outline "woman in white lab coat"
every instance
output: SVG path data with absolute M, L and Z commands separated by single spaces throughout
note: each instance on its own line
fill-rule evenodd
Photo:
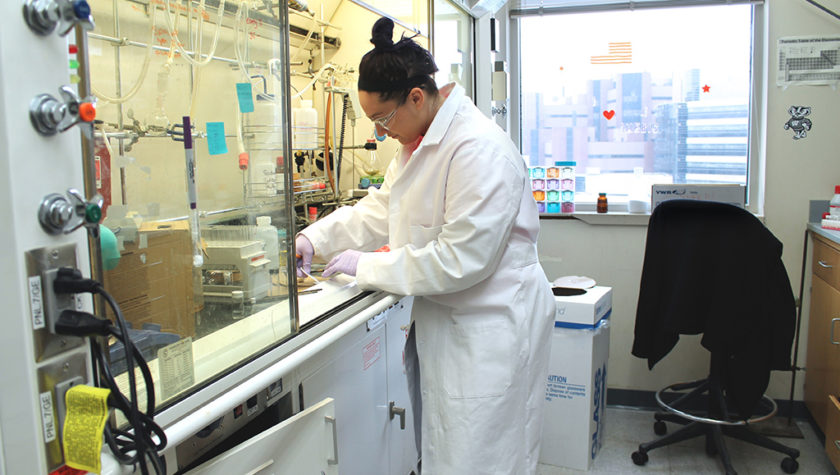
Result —
M 393 21 L 381 18 L 373 27 L 373 49 L 364 56 L 359 67 L 359 97 L 361 107 L 377 129 L 402 143 L 401 150 L 389 166 L 381 189 L 373 189 L 353 207 L 343 207 L 303 230 L 296 239 L 299 266 L 308 271 L 313 255 L 329 260 L 324 275 L 340 272 L 356 276 L 359 287 L 415 296 L 406 360 L 410 389 L 415 416 L 422 413 L 418 440 L 425 474 L 535 474 L 541 430 L 541 412 L 549 353 L 549 340 L 555 308 L 550 286 L 538 262 L 536 244 L 539 225 L 537 209 L 531 194 L 525 163 L 507 135 L 477 109 L 461 88 L 452 83 L 438 90 L 432 76 L 437 69 L 430 54 L 408 37 L 392 43 Z M 387 244 L 389 252 L 372 252 Z

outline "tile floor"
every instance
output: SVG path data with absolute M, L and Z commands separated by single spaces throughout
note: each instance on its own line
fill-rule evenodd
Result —
M 589 472 L 541 464 L 537 471 L 537 475 L 600 474 L 724 474 L 723 466 L 717 457 L 708 457 L 705 452 L 705 442 L 703 438 L 697 438 L 650 451 L 648 464 L 641 466 L 634 465 L 630 454 L 637 450 L 639 443 L 656 439 L 653 429 L 653 411 L 619 408 L 607 408 L 605 441 Z M 783 454 L 754 446 L 738 440 L 726 438 L 726 443 L 735 469 L 739 475 L 785 475 L 780 466 Z M 796 421 L 805 438 L 778 438 L 780 442 L 800 450 L 798 474 L 807 475 L 837 474 L 826 455 L 819 438 L 807 421 Z M 677 425 L 668 423 L 668 431 L 674 430 Z

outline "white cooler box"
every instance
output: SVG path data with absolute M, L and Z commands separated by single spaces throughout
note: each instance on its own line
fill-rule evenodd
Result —
M 611 311 L 611 288 L 597 286 L 586 290 L 586 294 L 568 297 L 555 297 L 557 310 L 551 344 L 551 352 L 545 398 L 543 431 L 541 443 L 540 463 L 582 470 L 589 469 L 604 440 L 604 426 L 606 410 L 606 375 L 609 352 L 609 328 L 608 321 Z

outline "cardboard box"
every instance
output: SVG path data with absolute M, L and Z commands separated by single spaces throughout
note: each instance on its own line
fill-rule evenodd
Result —
M 653 184 L 651 191 L 651 211 L 662 202 L 675 199 L 684 199 L 710 201 L 726 203 L 743 208 L 745 207 L 746 191 L 746 187 L 742 185 L 732 184 L 695 184 L 691 185 L 683 184 Z
M 558 313 L 551 341 L 551 351 L 544 409 L 544 421 L 539 462 L 579 470 L 589 470 L 604 441 L 607 383 L 607 365 L 609 354 L 609 329 L 608 318 L 611 312 L 611 306 L 603 306 L 596 312 L 598 302 L 611 302 L 611 288 L 600 287 L 606 291 L 598 299 L 590 300 L 588 311 L 584 311 L 582 306 L 574 306 L 573 314 L 602 315 L 595 325 L 587 325 L 561 321 L 560 308 L 568 308 L 568 299 L 579 299 L 585 296 L 557 297 Z
M 143 223 L 138 230 L 135 241 L 124 241 L 118 266 L 105 273 L 105 287 L 117 301 L 126 319 L 136 329 L 141 329 L 144 323 L 161 324 L 161 331 L 186 337 L 195 335 L 195 318 L 192 255 L 192 248 L 188 223 L 184 221 L 161 223 Z M 109 310 L 109 318 L 113 317 Z
M 584 327 L 590 328 L 604 318 L 611 309 L 611 287 L 596 286 L 585 290 L 586 294 L 574 296 L 555 297 L 556 306 L 557 310 L 556 321 L 573 324 L 578 324 Z

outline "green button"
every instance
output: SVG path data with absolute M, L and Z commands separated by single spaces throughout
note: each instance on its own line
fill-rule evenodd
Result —
M 98 205 L 94 204 L 90 204 L 86 206 L 85 213 L 85 220 L 89 223 L 98 223 L 102 216 L 102 210 Z
M 70 68 L 73 69 L 78 69 L 79 67 L 79 63 L 78 61 L 74 59 L 70 59 L 69 62 Z

